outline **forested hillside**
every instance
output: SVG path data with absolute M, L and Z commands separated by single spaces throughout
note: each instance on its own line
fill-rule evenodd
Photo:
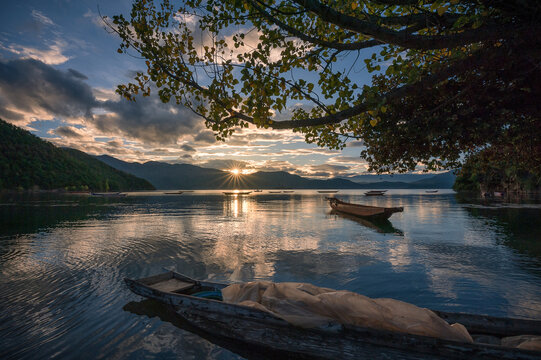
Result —
M 47 190 L 56 189 L 104 191 L 121 191 L 150 189 L 154 188 L 149 182 L 113 168 L 85 153 L 72 149 L 62 149 L 33 135 L 27 131 L 10 124 L 0 119 L 0 189 L 43 189 Z

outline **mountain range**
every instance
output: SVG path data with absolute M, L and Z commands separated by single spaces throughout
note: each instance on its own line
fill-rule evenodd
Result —
M 236 176 L 228 172 L 216 169 L 201 167 L 189 164 L 172 164 L 152 161 L 144 163 L 136 163 L 126 162 L 107 155 L 96 156 L 96 158 L 117 169 L 147 180 L 160 190 L 185 189 L 279 189 L 287 188 L 306 189 L 411 189 L 432 188 L 439 189 L 452 187 L 455 178 L 454 174 L 450 172 L 434 175 L 420 174 L 408 174 L 407 181 L 384 181 L 358 182 L 346 179 L 336 178 L 325 180 L 310 179 L 288 173 L 283 171 L 267 172 L 262 171 L 251 174 Z M 378 175 L 368 175 L 377 179 Z

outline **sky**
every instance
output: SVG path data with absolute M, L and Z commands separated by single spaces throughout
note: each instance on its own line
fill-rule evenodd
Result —
M 131 8 L 131 0 L 104 1 L 100 0 L 4 0 L 0 17 L 0 118 L 23 128 L 57 145 L 75 148 L 93 155 L 105 154 L 130 162 L 162 161 L 173 163 L 187 163 L 226 170 L 236 168 L 249 172 L 258 171 L 284 171 L 313 178 L 346 177 L 367 173 L 367 163 L 359 158 L 362 142 L 352 140 L 343 151 L 330 150 L 305 143 L 303 136 L 287 130 L 281 131 L 250 128 L 241 130 L 225 142 L 217 141 L 212 132 L 205 127 L 203 120 L 182 106 L 162 103 L 157 96 L 142 97 L 133 102 L 122 99 L 115 93 L 116 86 L 130 81 L 134 73 L 145 69 L 144 60 L 116 52 L 120 41 L 118 37 L 106 30 L 99 14 L 110 16 L 122 13 L 128 15 Z M 368 74 L 359 73 L 359 84 L 368 83 L 370 78 Z

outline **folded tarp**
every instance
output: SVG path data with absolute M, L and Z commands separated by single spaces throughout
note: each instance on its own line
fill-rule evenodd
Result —
M 271 313 L 285 320 L 294 325 L 306 328 L 316 327 L 330 323 L 335 322 L 373 328 L 471 343 L 473 340 L 464 326 L 460 324 L 450 325 L 430 310 L 397 300 L 384 298 L 372 299 L 362 295 L 348 291 L 339 291 L 303 283 L 275 283 L 263 281 L 238 284 L 234 284 L 222 289 L 222 295 L 225 302 L 249 306 Z

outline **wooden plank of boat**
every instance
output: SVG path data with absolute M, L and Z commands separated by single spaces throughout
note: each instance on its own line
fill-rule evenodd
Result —
M 337 211 L 361 217 L 371 219 L 388 219 L 394 212 L 403 212 L 403 207 L 394 207 L 390 208 L 382 207 L 371 206 L 349 203 L 340 200 L 336 198 L 328 198 L 331 208 Z
M 232 196 L 233 195 L 247 195 L 251 193 L 251 191 L 246 191 L 242 192 L 236 191 L 238 192 L 223 192 L 224 195 Z
M 318 190 L 318 193 L 338 193 L 338 190 Z
M 466 343 L 429 337 L 334 323 L 322 327 L 307 329 L 296 327 L 269 313 L 253 308 L 195 296 L 199 291 L 219 291 L 228 285 L 203 281 L 198 281 L 174 272 L 168 272 L 159 275 L 137 280 L 125 278 L 126 285 L 136 294 L 172 305 L 176 313 L 197 327 L 212 334 L 282 351 L 286 351 L 294 354 L 319 358 L 342 359 L 507 359 L 532 360 L 540 358 L 541 352 L 479 343 Z M 493 334 L 501 336 L 513 336 L 522 334 L 541 335 L 541 321 L 499 318 L 489 316 L 435 312 L 445 319 L 460 322 L 474 335 L 480 331 L 485 334 Z

